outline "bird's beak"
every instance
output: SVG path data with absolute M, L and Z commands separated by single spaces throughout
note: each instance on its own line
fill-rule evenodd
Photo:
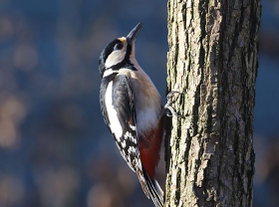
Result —
M 128 43 L 131 44 L 136 40 L 137 36 L 141 29 L 142 25 L 141 21 L 140 23 L 137 24 L 129 33 L 126 38 L 127 38 Z

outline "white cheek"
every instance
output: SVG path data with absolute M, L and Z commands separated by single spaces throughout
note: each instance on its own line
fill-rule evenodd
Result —
M 113 83 L 112 81 L 108 84 L 105 96 L 105 101 L 107 112 L 109 122 L 109 126 L 116 139 L 120 142 L 120 139 L 123 133 L 123 130 L 121 124 L 118 119 L 116 110 L 114 108 L 112 102 L 112 87 Z
M 124 50 L 117 50 L 115 51 L 114 51 L 108 56 L 106 60 L 105 65 L 106 68 L 110 68 L 110 67 L 119 63 L 123 61 L 125 57 L 126 51 Z

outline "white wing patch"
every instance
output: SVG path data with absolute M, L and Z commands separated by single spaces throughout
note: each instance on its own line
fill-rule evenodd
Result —
M 112 99 L 113 81 L 110 81 L 107 86 L 107 88 L 105 96 L 105 101 L 108 118 L 109 122 L 109 126 L 117 141 L 120 142 L 120 139 L 123 134 L 123 130 L 121 124 L 118 119 L 116 110 L 114 108 L 112 103 Z

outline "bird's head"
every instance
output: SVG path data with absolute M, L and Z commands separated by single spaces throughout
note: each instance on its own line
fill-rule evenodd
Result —
M 135 69 L 131 60 L 134 59 L 135 47 L 135 41 L 140 30 L 142 26 L 142 23 L 138 23 L 129 33 L 126 37 L 121 37 L 114 40 L 108 44 L 102 52 L 99 59 L 99 70 L 102 78 L 110 74 L 115 73 L 119 70 L 119 69 L 124 68 L 135 70 L 137 69 Z

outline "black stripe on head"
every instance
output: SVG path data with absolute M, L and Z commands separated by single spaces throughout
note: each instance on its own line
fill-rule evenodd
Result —
M 103 74 L 106 68 L 105 67 L 105 62 L 109 55 L 110 54 L 112 53 L 113 49 L 116 44 L 123 43 L 118 39 L 116 39 L 114 40 L 106 46 L 106 48 L 102 51 L 100 56 L 99 59 L 99 71 L 101 75 Z
M 132 63 L 130 61 L 130 55 L 132 51 L 132 45 L 128 44 L 127 43 L 126 53 L 124 59 L 119 63 L 110 67 L 111 68 L 105 68 L 105 63 L 109 55 L 113 52 L 114 48 L 114 46 L 120 43 L 122 43 L 121 40 L 117 39 L 114 40 L 106 46 L 106 47 L 102 52 L 99 59 L 99 71 L 101 75 L 101 77 L 106 69 L 118 70 L 121 68 L 127 68 L 132 70 L 136 70 L 136 69 Z
M 127 68 L 133 70 L 137 70 L 131 62 L 130 60 L 130 56 L 132 49 L 132 45 L 128 44 L 127 47 L 126 53 L 125 57 L 123 61 L 111 67 L 112 70 L 118 70 L 122 68 Z

